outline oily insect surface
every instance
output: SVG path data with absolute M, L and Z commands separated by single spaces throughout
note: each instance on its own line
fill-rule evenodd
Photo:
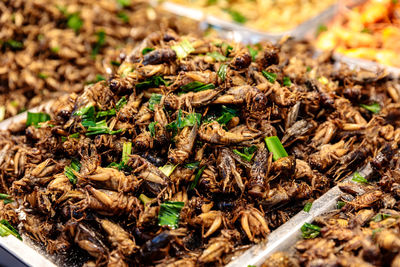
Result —
M 189 266 L 212 266 L 225 264 L 250 245 L 265 240 L 268 234 L 341 179 L 369 161 L 378 169 L 387 166 L 395 153 L 400 137 L 398 126 L 399 106 L 388 91 L 395 83 L 384 75 L 335 67 L 328 54 L 312 59 L 313 52 L 307 43 L 286 42 L 277 48 L 266 43 L 251 48 L 217 39 L 197 39 L 191 36 L 180 36 L 169 30 L 153 33 L 132 51 L 111 79 L 86 86 L 82 93 L 61 97 L 52 107 L 51 120 L 28 126 L 16 124 L 0 135 L 1 192 L 9 194 L 14 202 L 2 205 L 0 215 L 44 247 L 50 253 L 66 256 L 65 265 L 83 263 L 87 266 L 116 266 L 139 265 L 178 266 L 183 263 Z M 274 136 L 282 142 L 288 155 L 279 157 L 270 152 L 263 138 Z M 384 196 L 376 192 L 372 197 L 347 200 L 354 210 L 361 210 Z M 367 109 L 373 103 L 375 114 Z

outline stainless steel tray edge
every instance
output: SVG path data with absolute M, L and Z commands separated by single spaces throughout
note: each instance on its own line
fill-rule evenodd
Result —
M 37 250 L 32 247 L 36 247 L 28 241 L 21 241 L 11 235 L 5 237 L 0 237 L 0 246 L 2 247 L 10 253 L 28 266 L 37 267 L 57 267 L 45 257 Z M 28 237 L 24 236 L 23 240 L 29 240 Z
M 161 4 L 161 7 L 167 11 L 180 16 L 184 16 L 198 21 L 202 21 L 222 29 L 220 33 L 226 38 L 234 39 L 234 41 L 248 43 L 257 43 L 264 40 L 268 40 L 273 42 L 277 42 L 282 38 L 286 36 L 291 36 L 297 38 L 303 38 L 311 29 L 315 29 L 318 25 L 332 18 L 336 13 L 338 8 L 338 4 L 334 4 L 329 7 L 315 16 L 298 25 L 292 29 L 285 31 L 276 33 L 259 31 L 239 24 L 221 19 L 215 16 L 206 14 L 201 10 L 166 1 Z M 157 5 L 157 2 L 151 1 L 152 5 Z
M 278 251 L 288 251 L 301 237 L 301 233 L 300 229 L 304 223 L 308 222 L 311 223 L 316 217 L 335 209 L 338 199 L 342 193 L 338 186 L 335 186 L 313 202 L 311 210 L 308 212 L 301 211 L 284 224 L 271 233 L 268 237 L 267 243 L 255 245 L 246 251 L 227 265 L 227 267 L 241 267 L 251 265 L 260 266 L 269 256 Z M 363 169 L 359 171 L 365 177 L 372 173 L 372 169 L 368 163 Z M 346 182 L 352 179 L 352 174 L 345 179 Z

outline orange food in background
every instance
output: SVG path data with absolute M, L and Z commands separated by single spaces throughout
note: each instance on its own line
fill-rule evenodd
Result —
M 327 31 L 320 33 L 316 41 L 316 46 L 324 50 L 333 50 L 346 56 L 376 61 L 382 64 L 396 67 L 400 67 L 400 3 L 396 0 L 369 0 L 363 4 L 346 11 L 335 19 L 329 27 Z

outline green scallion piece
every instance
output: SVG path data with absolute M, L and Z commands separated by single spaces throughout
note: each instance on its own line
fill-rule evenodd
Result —
M 7 220 L 4 219 L 0 221 L 0 236 L 4 237 L 10 235 L 10 234 L 16 237 L 22 241 L 22 238 L 18 232 Z
M 283 85 L 287 87 L 289 87 L 293 84 L 292 83 L 289 77 L 284 77 L 283 80 Z
M 160 208 L 158 217 L 159 225 L 161 226 L 166 225 L 174 229 L 178 227 L 179 218 L 180 216 L 180 212 L 184 205 L 184 202 L 180 202 L 166 201 L 160 205 Z
M 153 48 L 147 47 L 143 49 L 141 53 L 143 54 L 141 55 L 144 55 L 150 52 L 156 50 Z
M 285 157 L 289 156 L 288 155 L 282 144 L 277 136 L 270 136 L 272 137 L 267 137 L 265 138 L 265 142 L 269 151 L 273 154 L 273 160 L 275 161 L 281 158 Z
M 312 202 L 307 202 L 304 207 L 303 209 L 305 212 L 309 212 L 311 210 L 312 206 Z
M 158 168 L 168 177 L 171 175 L 177 166 L 178 165 L 169 164 L 167 164 L 161 167 Z
M 375 114 L 378 114 L 380 112 L 381 108 L 379 104 L 378 103 L 374 103 L 370 105 L 360 104 L 361 107 Z
M 39 123 L 49 121 L 51 118 L 49 114 L 40 112 L 39 113 L 27 112 L 27 117 L 26 126 L 32 126 L 30 125 L 38 126 Z
M 185 85 L 181 86 L 181 90 L 184 92 L 188 92 L 192 91 L 197 92 L 215 88 L 215 85 L 211 83 L 209 84 L 205 84 L 201 82 L 195 81 L 193 82 L 191 82 Z
M 161 102 L 162 96 L 163 95 L 159 94 L 153 93 L 150 98 L 149 101 L 149 109 L 152 111 L 154 111 L 154 105 L 159 104 Z
M 368 180 L 365 179 L 359 172 L 355 172 L 353 175 L 352 181 L 359 183 L 368 184 Z
M 227 67 L 229 66 L 225 64 L 221 64 L 221 65 L 218 70 L 217 73 L 217 74 L 223 82 L 224 81 L 225 81 L 226 76 L 227 72 Z
M 192 170 L 196 169 L 199 165 L 200 163 L 199 161 L 195 161 L 197 162 L 188 163 L 184 165 L 184 167 L 189 169 Z
M 320 233 L 321 229 L 319 226 L 308 223 L 303 223 L 305 224 L 301 227 L 302 237 L 305 239 L 309 239 L 317 237 Z
M 64 169 L 64 173 L 70 181 L 72 184 L 76 184 L 77 180 L 77 178 L 74 172 L 79 172 L 81 167 L 81 165 L 79 161 L 75 159 L 72 159 L 70 165 L 65 167 Z
M 336 207 L 337 205 L 337 209 L 340 209 L 342 208 L 347 204 L 343 201 L 338 201 Z
M 142 203 L 146 206 L 146 204 L 152 201 L 153 199 L 146 196 L 147 195 L 141 194 L 139 196 L 139 200 L 143 202 Z
M 125 96 L 124 96 L 116 103 L 116 107 L 115 107 L 118 112 L 123 106 L 125 106 L 127 104 L 127 100 Z
M 154 137 L 156 133 L 156 131 L 155 127 L 158 122 L 151 122 L 148 126 L 151 137 Z
M 124 164 L 125 165 L 129 159 L 130 154 L 131 156 L 132 147 L 132 143 L 130 142 L 124 142 L 123 144 L 122 161 L 121 159 L 122 164 Z
M 194 179 L 190 185 L 189 188 L 189 190 L 193 190 L 197 185 L 200 178 L 203 172 L 206 167 L 207 166 L 204 166 L 200 168 L 197 173 Z
M 175 51 L 178 59 L 182 59 L 187 57 L 191 52 L 195 51 L 195 50 L 191 43 L 186 39 L 184 39 L 177 45 L 171 47 L 171 49 Z
M 218 52 L 214 51 L 212 52 L 208 52 L 206 55 L 211 57 L 217 61 L 222 61 L 222 62 L 227 60 L 227 57 L 226 57 Z
M 277 74 L 275 73 L 268 72 L 263 70 L 262 73 L 267 79 L 270 83 L 274 83 L 275 82 L 277 78 Z

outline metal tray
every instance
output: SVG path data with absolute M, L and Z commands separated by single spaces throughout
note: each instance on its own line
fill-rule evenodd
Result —
M 17 266 L 52 267 L 57 267 L 47 258 L 51 257 L 45 253 L 41 248 L 33 243 L 27 236 L 22 233 L 23 241 L 21 241 L 15 237 L 11 235 L 4 237 L 0 237 L 0 250 L 2 257 L 1 256 L 0 266 Z M 17 123 L 24 123 L 26 119 L 27 113 L 29 111 L 24 112 L 0 122 L 0 130 L 7 130 L 12 124 Z M 39 112 L 41 111 L 48 112 L 51 107 L 52 101 L 48 102 L 35 108 L 29 110 L 31 112 Z
M 275 42 L 277 42 L 285 36 L 290 36 L 299 39 L 303 38 L 311 29 L 315 29 L 318 25 L 331 19 L 336 13 L 338 9 L 338 4 L 334 4 L 317 15 L 302 23 L 290 30 L 277 33 L 265 32 L 257 30 L 232 22 L 224 20 L 212 15 L 207 14 L 201 10 L 166 1 L 161 4 L 161 7 L 167 11 L 177 15 L 187 17 L 216 27 L 216 28 L 222 36 L 238 42 L 249 43 L 257 43 L 264 40 Z M 154 1 L 150 1 L 154 5 L 158 5 Z
M 309 212 L 301 211 L 284 224 L 271 233 L 268 237 L 268 241 L 264 244 L 255 245 L 246 251 L 244 253 L 227 265 L 227 267 L 239 267 L 251 265 L 260 266 L 269 256 L 278 251 L 288 251 L 301 237 L 300 227 L 306 222 L 311 223 L 316 217 L 333 210 L 336 208 L 337 200 L 343 193 L 338 186 L 335 186 L 313 202 L 311 210 Z M 369 163 L 358 172 L 365 177 L 367 177 L 373 172 Z M 352 175 L 343 180 L 346 181 L 351 181 Z
M 399 78 L 400 76 L 400 68 L 393 67 L 381 64 L 374 61 L 367 60 L 363 59 L 349 57 L 341 54 L 339 53 L 333 53 L 333 58 L 339 62 L 340 62 L 344 63 L 353 68 L 361 68 L 378 73 L 383 71 L 385 73 L 394 78 Z
M 287 222 L 279 227 L 268 236 L 268 241 L 261 244 L 255 245 L 239 256 L 234 258 L 227 266 L 230 267 L 241 267 L 251 265 L 259 266 L 273 253 L 277 251 L 287 250 L 295 244 L 300 239 L 301 235 L 300 228 L 306 222 L 312 222 L 314 218 L 335 208 L 338 199 L 342 193 L 339 188 L 335 186 L 313 202 L 312 209 L 308 212 L 301 211 Z M 49 255 L 41 248 L 33 242 L 27 236 L 23 235 L 23 242 L 12 236 L 0 237 L 0 247 L 21 262 L 28 266 L 39 267 L 55 267 L 60 263 L 56 256 Z M 6 130 L 12 123 L 24 123 L 27 111 L 14 117 L 8 119 L 0 123 L 0 130 Z M 47 111 L 51 108 L 51 103 L 46 103 L 39 107 L 29 110 L 30 112 Z M 368 176 L 372 171 L 369 164 L 359 171 L 363 176 Z M 345 180 L 350 180 L 352 176 L 348 176 Z

